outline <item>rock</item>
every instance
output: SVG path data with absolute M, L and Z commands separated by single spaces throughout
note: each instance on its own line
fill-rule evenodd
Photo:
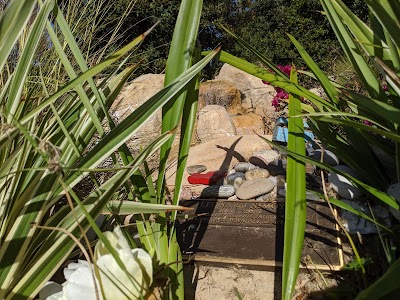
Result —
M 287 160 L 285 159 L 279 159 L 281 160 L 276 160 L 268 164 L 267 168 L 271 175 L 275 176 L 280 175 L 285 175 L 286 173 Z
M 323 200 L 320 197 L 315 194 L 308 191 L 306 191 L 306 199 L 309 200 L 314 201 L 318 201 Z M 286 187 L 281 189 L 278 192 L 278 194 L 284 197 L 286 197 Z
M 258 196 L 266 194 L 272 191 L 274 187 L 275 186 L 273 182 L 267 178 L 257 178 L 252 180 L 246 181 L 242 184 L 236 192 L 236 195 L 239 199 L 246 200 L 258 197 Z
M 332 152 L 328 150 L 324 150 L 323 159 L 323 163 L 325 163 L 332 166 L 336 166 L 339 164 L 339 160 L 337 156 Z M 309 157 L 315 160 L 320 161 L 321 159 L 322 150 L 320 149 L 315 149 L 317 150 L 312 151 Z
M 140 76 L 135 79 L 130 83 L 124 86 L 114 102 L 113 103 L 110 109 L 110 113 L 117 121 L 126 118 L 130 113 L 134 111 L 140 106 L 164 87 L 164 74 L 145 74 Z M 161 113 L 159 119 L 161 122 Z
M 242 95 L 242 107 L 245 109 L 249 109 L 258 107 L 263 108 L 268 116 L 268 112 L 274 112 L 274 107 L 270 105 L 275 94 L 275 90 L 272 86 L 264 84 L 260 79 L 256 77 L 238 69 L 228 64 L 224 64 L 221 69 L 217 78 L 219 80 L 227 80 L 233 83 L 240 91 Z
M 306 169 L 306 173 L 309 174 L 314 174 L 314 173 L 316 169 L 317 168 L 313 165 L 309 163 L 306 163 L 305 167 Z
M 198 137 L 203 143 L 211 140 L 228 136 L 236 136 L 236 131 L 234 125 L 231 119 L 226 110 L 222 106 L 214 105 L 208 105 L 199 111 L 197 127 L 196 131 Z
M 129 115 L 164 87 L 164 75 L 160 74 L 146 74 L 136 78 L 130 83 L 124 86 L 112 105 L 109 112 L 113 120 L 118 124 Z M 143 126 L 127 141 L 127 145 L 134 155 L 138 154 L 140 150 L 140 147 L 145 147 L 161 134 L 161 124 L 162 120 L 161 107 L 155 115 L 145 122 Z M 108 126 L 105 126 L 105 131 L 109 130 Z
M 264 149 L 268 149 L 269 145 L 259 137 L 255 135 L 248 135 L 246 136 L 238 136 L 221 138 L 191 147 L 188 156 L 187 165 L 205 165 L 208 170 L 218 170 L 227 173 L 239 162 L 249 161 L 248 160 L 254 152 Z M 166 174 L 167 185 L 171 186 L 175 186 L 175 176 L 177 163 L 177 159 L 170 163 L 170 167 L 167 169 Z M 188 185 L 187 179 L 189 175 L 185 169 L 182 185 Z M 271 140 L 271 136 L 263 136 L 268 139 Z
M 267 150 L 263 150 L 254 152 L 252 157 L 257 157 L 262 158 L 265 163 L 268 164 L 279 159 L 280 155 L 276 150 L 268 149 Z
M 233 201 L 238 200 L 237 196 L 235 195 L 232 196 L 227 199 L 228 200 Z
M 250 163 L 246 162 L 240 162 L 235 165 L 235 171 L 238 172 L 247 172 L 248 170 L 252 170 L 257 168 L 256 166 Z
M 361 234 L 370 234 L 378 232 L 375 224 L 344 209 L 341 209 L 341 218 L 343 222 L 343 225 L 350 234 L 356 234 L 357 232 Z M 379 223 L 387 227 L 391 226 L 390 222 L 388 210 L 381 206 L 377 205 L 372 208 L 373 212 L 376 219 Z M 371 217 L 371 214 L 368 206 L 364 203 L 360 201 L 354 201 L 343 199 L 341 201 L 348 204 L 358 211 L 360 211 Z
M 242 172 L 234 172 L 236 173 L 229 174 L 225 177 L 224 184 L 226 184 L 231 185 L 235 187 L 235 189 L 238 189 L 245 179 L 245 174 Z
M 207 167 L 203 165 L 191 165 L 193 166 L 188 166 L 187 168 L 187 172 L 191 175 L 195 173 L 201 173 L 207 170 Z
M 278 190 L 285 187 L 285 176 L 281 175 L 277 175 L 279 176 L 270 176 L 269 178 L 274 184 L 274 185 L 278 187 Z
M 341 197 L 348 199 L 355 199 L 360 197 L 363 193 L 361 190 L 354 186 L 351 182 L 341 175 L 334 173 L 328 173 L 328 180 L 331 186 L 336 193 Z M 340 171 L 344 172 L 357 179 L 362 180 L 359 174 L 358 174 L 353 170 L 347 166 L 343 165 L 339 165 L 334 168 Z
M 241 99 L 241 94 L 238 88 L 231 82 L 227 80 L 210 80 L 200 84 L 199 95 L 199 105 L 198 110 L 200 110 L 204 107 L 208 105 L 219 105 L 225 108 L 229 114 L 237 114 L 242 112 Z
M 273 191 L 271 191 L 271 192 L 267 194 L 261 195 L 255 198 L 256 201 L 266 201 L 271 202 L 276 200 L 276 193 Z
M 224 172 L 213 171 L 203 174 L 197 173 L 193 174 L 188 177 L 188 182 L 191 184 L 197 184 L 212 185 L 216 184 L 218 180 L 219 180 L 225 176 Z
M 255 169 L 246 171 L 245 176 L 246 180 L 251 180 L 257 178 L 268 178 L 270 175 L 269 171 L 265 169 L 259 168 L 257 169 Z
M 395 183 L 395 184 L 390 185 L 387 191 L 387 194 L 390 196 L 394 197 L 397 202 L 400 203 L 400 185 L 399 183 Z M 393 216 L 399 221 L 400 221 L 400 211 L 395 209 L 390 206 L 389 207 L 389 208 Z
M 393 181 L 397 181 L 397 177 L 396 162 L 393 156 L 388 155 L 387 153 L 380 148 L 377 147 L 373 145 L 371 145 L 370 144 L 371 148 L 381 164 L 382 164 L 384 171 L 389 178 Z
M 251 112 L 246 114 L 240 115 L 235 115 L 231 116 L 231 118 L 235 127 L 237 136 L 238 135 L 255 134 L 263 135 L 265 130 L 264 122 L 261 116 Z
M 220 198 L 228 198 L 234 195 L 235 193 L 235 189 L 234 187 L 230 185 L 225 185 L 217 186 L 213 185 L 215 186 L 210 186 L 205 188 L 202 192 L 200 196 L 200 198 L 208 199 L 215 198 L 213 199 Z

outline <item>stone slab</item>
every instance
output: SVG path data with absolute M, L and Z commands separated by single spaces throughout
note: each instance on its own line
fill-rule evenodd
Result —
M 198 199 L 181 201 L 181 205 L 194 208 L 194 216 L 186 216 L 187 218 L 180 219 L 177 229 L 178 239 L 183 253 L 187 255 L 194 255 L 200 261 L 216 261 L 248 264 L 255 264 L 260 263 L 275 266 L 281 265 L 283 254 L 284 221 L 285 203 L 279 200 L 274 202 L 218 200 L 213 199 L 209 200 Z M 334 269 L 339 267 L 341 263 L 338 235 L 333 218 L 329 209 L 325 203 L 321 202 L 310 201 L 307 205 L 307 221 L 305 239 L 302 256 L 304 260 L 308 255 L 314 264 Z

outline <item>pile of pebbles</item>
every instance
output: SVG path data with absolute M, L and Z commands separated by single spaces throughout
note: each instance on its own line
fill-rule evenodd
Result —
M 189 193 L 189 198 L 212 199 L 242 200 L 275 201 L 277 197 L 284 197 L 286 193 L 286 169 L 287 161 L 284 156 L 274 150 L 264 150 L 253 153 L 248 162 L 239 162 L 227 174 L 216 171 L 207 171 L 206 167 L 201 165 L 190 166 L 186 169 L 190 175 L 188 181 L 192 184 L 202 184 L 201 189 L 194 193 Z M 359 211 L 371 216 L 370 210 L 367 204 L 367 199 L 363 192 L 344 177 L 334 172 L 328 172 L 327 183 L 328 190 L 335 191 L 332 195 Z M 377 232 L 376 225 L 346 210 L 342 210 L 341 218 L 345 227 L 351 233 L 369 234 Z M 323 156 L 323 162 L 338 170 L 346 173 L 357 179 L 363 179 L 356 172 L 349 167 L 340 163 L 338 157 L 331 151 L 325 150 Z M 315 166 L 310 164 L 306 164 L 307 184 L 308 189 L 322 192 L 322 183 Z M 376 204 L 372 209 L 378 222 L 386 226 L 390 226 L 389 209 Z M 322 149 L 316 149 L 308 152 L 310 158 L 321 161 Z M 321 200 L 316 194 L 307 192 L 307 200 Z M 400 184 L 395 190 L 390 193 L 400 198 Z
M 239 162 L 226 175 L 219 172 L 212 172 L 204 173 L 207 167 L 200 165 L 190 166 L 186 169 L 190 175 L 188 179 L 189 183 L 194 183 L 210 185 L 201 190 L 194 198 L 200 198 L 207 199 L 214 198 L 234 200 L 248 200 L 271 201 L 275 200 L 279 192 L 285 186 L 286 161 L 276 150 L 264 150 L 253 153 L 248 162 Z M 209 182 L 206 181 L 209 177 Z

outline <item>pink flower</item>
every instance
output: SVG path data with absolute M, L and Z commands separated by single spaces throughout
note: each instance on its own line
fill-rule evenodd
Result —
M 278 108 L 279 106 L 279 99 L 275 96 L 272 101 L 271 104 L 273 107 Z
M 363 124 L 370 126 L 374 125 L 373 124 L 373 123 L 367 120 L 363 120 Z
M 383 86 L 383 90 L 386 91 L 388 91 L 389 90 L 387 85 L 385 83 Z
M 263 84 L 270 85 L 270 83 L 266 81 L 262 80 Z
M 288 65 L 283 66 L 281 65 L 276 66 L 282 71 L 289 76 L 290 76 L 290 71 L 291 73 L 292 66 Z

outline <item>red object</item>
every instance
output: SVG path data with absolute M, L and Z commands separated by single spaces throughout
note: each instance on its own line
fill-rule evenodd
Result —
M 216 184 L 219 179 L 223 178 L 226 174 L 225 172 L 217 171 L 210 171 L 212 172 L 204 173 L 195 173 L 189 176 L 187 181 L 191 184 L 197 184 L 212 185 Z

